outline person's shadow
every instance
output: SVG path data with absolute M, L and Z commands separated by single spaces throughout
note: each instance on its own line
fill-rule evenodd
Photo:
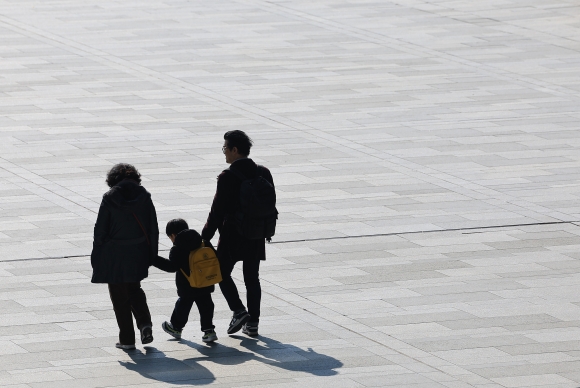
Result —
M 215 382 L 215 376 L 206 368 L 196 362 L 186 362 L 166 356 L 165 354 L 154 347 L 145 346 L 145 354 L 139 350 L 130 350 L 125 352 L 130 356 L 132 362 L 119 361 L 119 364 L 130 370 L 137 372 L 146 378 L 176 385 L 207 385 Z
M 271 367 L 292 371 L 306 372 L 316 376 L 332 376 L 338 374 L 337 370 L 343 366 L 342 362 L 330 356 L 316 352 L 310 348 L 306 351 L 293 345 L 285 344 L 270 338 L 262 336 L 254 338 L 234 335 L 230 337 L 241 340 L 239 345 L 249 351 L 243 351 L 216 343 L 209 346 L 182 339 L 178 342 L 198 351 L 203 356 L 180 360 L 166 356 L 163 352 L 153 347 L 147 346 L 144 353 L 139 350 L 131 350 L 127 352 L 133 362 L 119 361 L 120 365 L 141 375 L 146 378 L 176 385 L 207 385 L 216 381 L 215 375 L 199 362 L 209 362 L 225 366 L 238 365 L 248 362 L 259 362 Z
M 240 346 L 248 350 L 247 352 L 217 344 L 210 348 L 200 346 L 190 341 L 182 340 L 181 342 L 199 351 L 204 357 L 191 358 L 186 361 L 196 363 L 200 361 L 210 361 L 222 365 L 236 365 L 251 361 L 256 361 L 273 367 L 291 371 L 297 371 L 309 373 L 318 376 L 332 376 L 338 374 L 337 370 L 343 366 L 342 362 L 335 358 L 315 351 L 311 347 L 306 351 L 293 345 L 283 343 L 261 335 L 255 338 L 233 335 L 232 338 L 241 339 Z

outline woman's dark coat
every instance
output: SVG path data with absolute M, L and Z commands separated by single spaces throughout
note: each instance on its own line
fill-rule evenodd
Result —
M 91 254 L 91 262 L 93 269 L 92 283 L 122 283 L 139 282 L 148 276 L 148 269 L 158 253 L 158 243 L 159 233 L 155 208 L 152 202 L 150 193 L 136 182 L 131 180 L 124 180 L 109 190 L 103 196 L 94 230 L 93 250 Z M 136 216 L 147 233 L 140 226 L 136 218 Z

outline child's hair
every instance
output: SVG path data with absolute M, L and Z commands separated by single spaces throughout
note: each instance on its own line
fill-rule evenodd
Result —
M 182 231 L 185 230 L 189 229 L 187 222 L 184 219 L 178 218 L 169 221 L 166 226 L 166 235 L 168 236 L 172 235 L 176 235 Z

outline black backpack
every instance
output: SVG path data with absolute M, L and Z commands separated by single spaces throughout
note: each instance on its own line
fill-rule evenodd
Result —
M 265 238 L 269 241 L 275 233 L 276 223 L 278 216 L 278 212 L 276 208 L 276 195 L 274 186 L 260 175 L 261 166 L 258 166 L 258 172 L 255 177 L 249 178 L 233 168 L 228 170 L 241 180 L 240 193 L 240 208 L 233 215 L 232 220 L 238 233 L 242 236 L 247 239 L 253 240 Z

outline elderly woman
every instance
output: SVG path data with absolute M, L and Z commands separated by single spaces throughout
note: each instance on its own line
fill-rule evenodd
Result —
M 120 332 L 116 348 L 127 349 L 135 349 L 135 334 L 132 316 L 134 316 L 141 335 L 141 341 L 144 345 L 153 341 L 151 317 L 144 292 L 139 282 L 148 276 L 148 269 L 158 253 L 158 239 L 159 235 L 156 212 L 149 192 L 140 185 L 141 176 L 134 166 L 122 163 L 113 166 L 107 175 L 106 181 L 110 189 L 103 196 L 94 230 L 94 240 L 91 261 L 93 270 L 92 283 L 107 283 Z

